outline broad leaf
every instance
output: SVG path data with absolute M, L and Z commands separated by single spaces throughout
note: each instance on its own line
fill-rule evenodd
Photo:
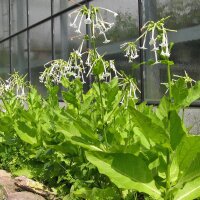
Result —
M 36 137 L 37 133 L 37 130 L 33 127 L 27 125 L 27 123 L 23 122 L 20 122 L 16 123 L 14 127 L 15 127 L 16 133 L 20 138 L 23 141 L 32 145 L 37 144 L 37 142 L 38 142 Z
M 200 153 L 200 136 L 194 135 L 187 135 L 183 137 L 175 152 L 173 156 L 173 159 L 176 159 L 180 169 L 180 171 L 184 171 L 190 167 L 192 162 L 193 162 L 194 158 L 196 158 L 197 154 Z
M 161 193 L 155 185 L 150 171 L 143 160 L 131 154 L 125 154 L 119 153 L 111 154 L 99 152 L 86 152 L 86 156 L 88 160 L 98 168 L 99 172 L 108 176 L 113 183 L 117 185 L 118 188 L 132 189 L 149 194 L 151 196 L 156 199 L 160 198 L 161 194 Z
M 176 94 L 174 94 L 176 97 L 177 101 L 175 103 L 177 108 L 180 108 L 187 107 L 192 103 L 198 99 L 200 98 L 200 81 L 198 81 L 194 86 L 189 89 L 188 88 L 187 94 L 186 96 L 186 92 L 184 88 L 184 95 L 182 94 L 183 92 L 180 92 L 181 88 L 177 89 L 180 91 Z M 177 96 L 180 95 L 180 97 Z
M 133 116 L 131 120 L 135 123 L 135 127 L 136 125 L 145 136 L 146 138 L 151 140 L 155 142 L 156 143 L 162 143 L 160 144 L 168 143 L 169 139 L 169 138 L 166 132 L 163 128 L 152 122 L 152 120 L 148 117 L 146 116 L 142 113 L 133 108 L 130 109 L 130 114 Z
M 170 141 L 172 149 L 174 150 L 180 142 L 183 136 L 187 134 L 186 133 L 183 128 L 183 124 L 177 112 L 178 111 L 171 111 L 170 114 Z
M 184 187 L 180 190 L 177 193 L 174 198 L 174 200 L 192 200 L 196 198 L 200 197 L 200 177 L 190 182 L 186 183 Z

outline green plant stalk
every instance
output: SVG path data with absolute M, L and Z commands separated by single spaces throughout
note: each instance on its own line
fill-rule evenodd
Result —
M 170 151 L 171 150 L 167 149 L 167 165 L 166 180 L 166 191 L 165 200 L 171 199 L 170 196 L 169 192 L 170 188 L 170 163 L 171 165 Z M 168 83 L 169 89 L 169 94 L 170 104 L 168 116 L 168 128 L 169 132 L 171 128 L 170 125 L 171 127 L 170 120 L 170 114 L 172 99 L 171 83 L 171 75 L 170 66 L 168 63 L 167 68 Z
M 105 113 L 103 105 L 103 100 L 101 86 L 99 75 L 97 75 L 97 79 L 99 90 L 100 96 L 101 112 L 101 118 L 103 129 L 103 133 L 105 141 L 106 147 L 108 147 L 107 135 L 105 130 L 105 126 L 104 117 Z M 91 38 L 90 37 L 90 41 L 93 49 L 96 54 L 96 48 L 95 39 Z M 94 35 L 93 30 L 93 28 L 94 24 L 91 24 L 91 30 L 90 30 L 92 34 L 93 35 Z

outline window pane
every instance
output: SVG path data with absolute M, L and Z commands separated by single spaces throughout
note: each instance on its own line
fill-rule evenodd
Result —
M 51 32 L 50 30 L 51 26 L 51 22 L 49 21 L 47 22 L 42 24 L 30 30 L 30 67 L 31 83 L 37 87 L 41 93 L 44 93 L 44 86 L 39 81 L 39 76 L 42 71 L 43 73 L 44 68 L 44 64 L 52 60 L 51 40 Z
M 200 42 L 200 0 L 155 0 L 151 1 L 145 0 L 144 3 L 144 11 L 145 21 L 154 20 L 158 20 L 169 15 L 172 17 L 167 20 L 167 27 L 177 30 L 177 33 L 173 32 L 169 34 L 169 40 L 175 43 L 171 55 L 170 59 L 174 61 L 176 65 L 172 69 L 172 74 L 184 75 L 184 70 L 186 70 L 189 76 L 196 80 L 200 79 Z M 148 100 L 159 100 L 162 95 L 167 89 L 159 83 L 167 82 L 167 74 L 166 67 L 158 65 L 153 67 L 145 67 L 145 98 Z M 146 52 L 145 57 L 147 61 L 150 56 L 149 52 Z
M 0 3 L 0 40 L 9 36 L 9 1 L 7 0 L 1 0 Z
M 9 43 L 7 40 L 6 42 L 0 43 L 0 77 L 4 79 L 7 78 L 10 72 L 10 68 L 9 55 Z
M 58 0 L 54 1 L 54 13 L 56 13 L 65 9 L 81 1 L 79 0 Z
M 18 35 L 11 39 L 11 50 L 12 54 L 11 55 L 12 60 L 11 58 L 12 66 L 12 71 L 16 71 L 21 73 L 19 74 L 24 74 L 24 75 L 28 73 L 28 68 L 27 51 L 27 33 L 25 32 Z
M 26 0 L 11 0 L 11 34 L 12 34 L 21 30 L 25 28 L 26 28 L 27 24 L 27 15 L 26 4 Z
M 29 25 L 33 24 L 46 18 L 50 16 L 51 14 L 51 0 L 29 0 Z

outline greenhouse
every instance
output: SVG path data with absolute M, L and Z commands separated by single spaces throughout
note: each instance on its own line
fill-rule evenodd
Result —
M 200 0 L 0 0 L 0 200 L 64 199 L 69 200 L 200 200 L 200 70 Z

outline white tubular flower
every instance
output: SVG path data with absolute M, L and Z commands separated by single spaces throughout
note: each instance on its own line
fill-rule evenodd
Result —
M 17 73 L 19 72 L 14 72 L 6 81 L 5 79 L 5 83 L 2 79 L 0 84 L 0 88 L 1 92 L 0 90 L 1 95 L 3 95 L 7 92 L 10 92 L 15 94 L 18 99 L 22 100 L 22 101 L 26 99 L 25 88 L 27 85 L 26 81 L 25 83 L 25 77 L 27 76 L 21 76 Z
M 99 9 L 104 10 L 114 15 L 114 17 L 117 17 L 118 15 L 119 14 L 111 10 L 105 8 L 99 7 L 98 6 Z
M 91 18 L 90 17 L 91 11 L 89 9 L 88 14 L 88 15 L 86 19 L 84 20 L 85 24 L 86 24 L 90 25 L 92 22 Z
M 129 100 L 137 100 L 138 98 L 137 94 L 138 92 L 141 93 L 141 92 L 137 86 L 133 78 L 131 78 L 127 77 L 124 73 L 119 80 L 120 80 L 119 84 L 119 87 L 123 88 L 122 89 L 122 91 L 125 91 L 124 95 L 123 95 L 120 103 L 126 107 L 124 108 L 127 108 L 129 103 Z
M 136 44 L 133 42 L 127 42 L 125 43 L 121 45 L 120 44 L 120 48 L 124 50 L 125 54 L 126 55 L 124 56 L 129 58 L 129 62 L 133 62 L 133 60 L 139 57 L 138 52 L 138 50 Z
M 175 30 L 170 30 L 165 28 L 164 26 L 164 22 L 167 18 L 163 19 L 161 19 L 161 20 L 157 22 L 149 21 L 145 23 L 141 30 L 143 33 L 132 43 L 136 46 L 134 48 L 137 49 L 137 45 L 136 45 L 140 39 L 143 39 L 143 43 L 141 47 L 138 48 L 141 49 L 145 50 L 147 49 L 146 45 L 145 47 L 147 35 L 149 35 L 150 36 L 149 47 L 151 47 L 151 51 L 153 52 L 154 56 L 154 64 L 156 64 L 161 63 L 160 58 L 163 59 L 162 57 L 163 55 L 164 59 L 169 59 L 170 55 L 170 51 L 168 41 L 167 32 L 169 31 L 173 31 Z M 121 48 L 123 48 L 125 52 L 125 56 L 129 58 L 129 62 L 131 62 L 136 58 L 138 57 L 137 51 L 133 51 L 133 48 L 130 44 L 131 42 L 129 44 L 128 42 L 121 45 Z M 161 43 L 159 45 L 159 43 L 161 39 Z M 157 34 L 162 34 L 160 35 Z
M 69 14 L 69 15 L 71 19 L 71 15 L 74 13 L 77 13 L 75 18 L 73 22 L 71 23 L 70 24 L 71 27 L 76 28 L 77 28 L 77 24 L 76 23 L 80 14 L 81 14 L 81 10 L 79 9 L 77 10 L 76 10 Z
M 190 78 L 188 74 L 184 69 L 185 76 L 175 75 L 172 76 L 179 78 L 183 78 L 186 84 L 187 83 L 189 83 L 192 87 L 192 84 L 196 82 L 197 81 L 193 80 L 191 77 Z M 177 81 L 176 79 L 175 81 Z
M 145 47 L 146 42 L 147 32 L 147 30 L 144 34 L 143 45 L 140 47 L 139 48 L 144 50 L 148 48 Z
M 78 28 L 75 32 L 77 33 L 81 33 L 80 29 L 81 27 L 82 22 L 84 15 L 82 13 L 80 20 Z
M 105 8 L 92 7 L 89 9 L 85 6 L 84 6 L 80 9 L 78 9 L 69 14 L 69 15 L 71 19 L 73 14 L 75 18 L 74 18 L 73 22 L 70 23 L 70 26 L 74 28 L 76 33 L 81 34 L 81 27 L 83 20 L 84 22 L 84 23 L 90 26 L 91 30 L 91 34 L 93 39 L 96 38 L 96 34 L 98 34 L 98 33 L 103 35 L 105 40 L 104 41 L 103 43 L 107 43 L 106 44 L 110 42 L 109 38 L 108 40 L 105 33 L 114 26 L 114 24 L 113 22 L 109 22 L 103 19 L 102 15 L 101 14 L 102 11 L 105 11 L 109 13 L 115 17 L 118 15 L 117 13 Z M 85 20 L 84 18 L 85 16 Z

